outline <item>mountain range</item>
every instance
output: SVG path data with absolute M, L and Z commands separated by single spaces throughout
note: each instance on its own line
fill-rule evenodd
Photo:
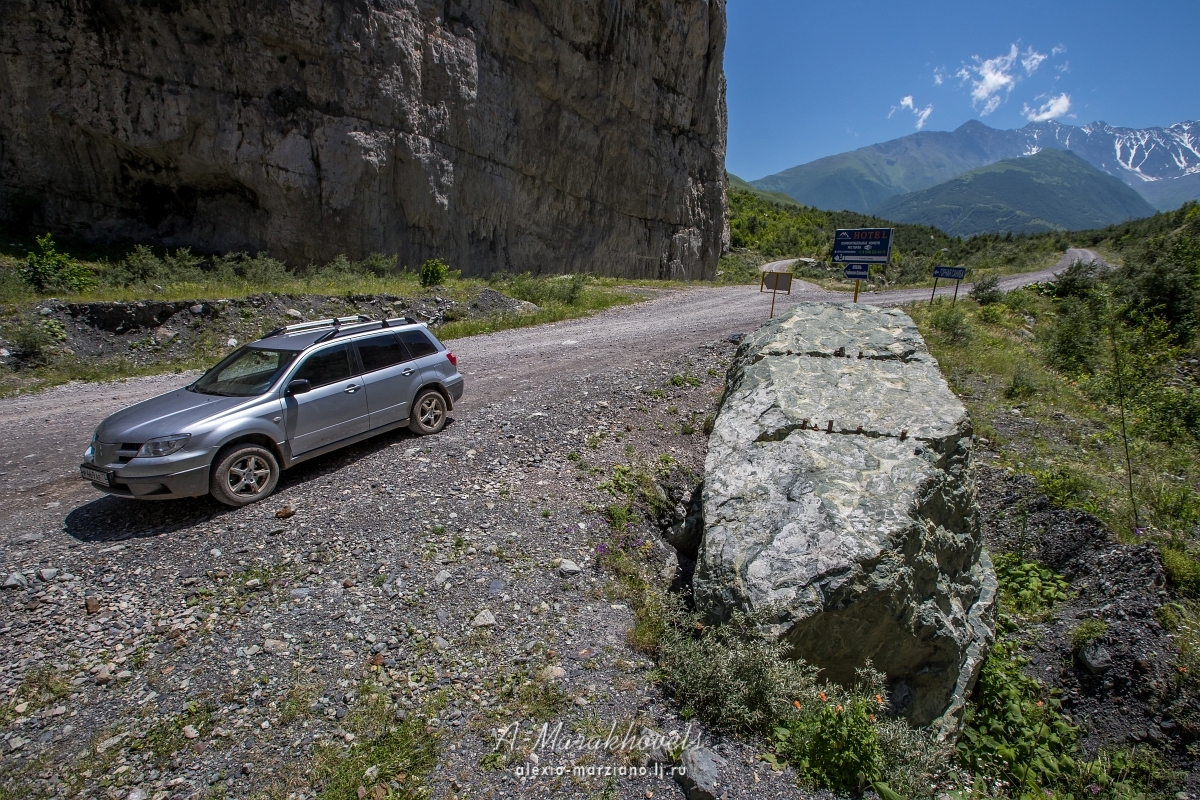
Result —
M 1093 229 L 1153 215 L 1155 211 L 1138 193 L 1118 179 L 1101 171 L 1070 151 L 1044 149 L 1034 155 L 1004 160 L 966 172 L 928 188 L 892 197 L 873 207 L 872 214 L 894 221 L 934 226 L 953 236 L 969 237 L 980 233 L 999 231 L 1019 233 Z
M 1053 121 L 1031 123 L 1018 130 L 996 130 L 972 119 L 952 132 L 925 131 L 800 165 L 748 183 L 762 192 L 780 192 L 804 204 L 824 209 L 878 213 L 877 208 L 889 198 L 931 187 L 974 169 L 1046 150 L 1070 150 L 1096 168 L 1123 181 L 1157 210 L 1171 210 L 1189 200 L 1200 198 L 1200 122 L 1190 121 L 1159 128 L 1131 129 L 1095 122 L 1078 128 Z

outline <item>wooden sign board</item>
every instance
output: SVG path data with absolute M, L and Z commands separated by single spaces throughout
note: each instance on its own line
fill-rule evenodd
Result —
M 793 274 L 789 272 L 763 272 L 760 285 L 760 292 L 781 292 L 790 295 L 791 286 Z

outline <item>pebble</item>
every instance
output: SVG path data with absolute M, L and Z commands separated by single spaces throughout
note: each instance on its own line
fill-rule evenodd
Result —
M 558 568 L 559 574 L 564 577 L 570 577 L 579 574 L 582 570 L 574 561 L 567 559 L 562 559 Z
M 100 609 L 100 604 L 98 599 L 94 596 L 85 596 L 85 610 L 88 615 L 96 614 Z
M 437 586 L 441 586 L 447 582 L 451 578 L 451 574 L 445 570 L 440 570 L 434 578 L 434 584 Z
M 301 320 L 305 317 L 299 310 L 295 309 L 288 309 L 286 312 L 287 316 L 291 317 L 295 319 Z
M 496 619 L 493 613 L 489 609 L 484 609 L 479 612 L 472 621 L 473 627 L 490 627 L 496 625 Z
M 59 570 L 54 568 L 45 568 L 38 571 L 38 577 L 44 582 L 48 582 L 54 579 L 59 574 Z
M 3 588 L 8 589 L 22 589 L 27 588 L 28 582 L 24 574 L 18 572 L 14 572 L 9 574 L 3 584 Z
M 189 724 L 183 727 L 182 732 L 186 739 L 195 739 L 199 737 L 199 732 L 193 725 Z
M 286 654 L 288 651 L 288 645 L 285 641 L 277 639 L 265 639 L 262 646 L 263 651 L 269 654 Z

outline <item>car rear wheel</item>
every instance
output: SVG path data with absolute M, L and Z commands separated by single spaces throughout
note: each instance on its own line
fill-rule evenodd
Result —
M 438 433 L 445 425 L 447 417 L 447 402 L 440 392 L 434 389 L 428 389 L 419 393 L 413 404 L 409 427 L 411 431 L 419 435 L 429 435 Z
M 277 485 L 280 473 L 279 465 L 273 453 L 265 447 L 251 444 L 233 446 L 219 454 L 212 470 L 210 484 L 211 493 L 218 501 L 231 506 L 244 506 L 262 499 L 271 494 Z

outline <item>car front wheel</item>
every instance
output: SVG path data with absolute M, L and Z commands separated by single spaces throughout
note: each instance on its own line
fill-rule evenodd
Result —
M 409 427 L 411 431 L 419 435 L 429 435 L 438 433 L 445 425 L 447 417 L 447 404 L 445 399 L 438 390 L 428 389 L 419 393 L 413 404 Z
M 234 446 L 220 453 L 214 463 L 210 483 L 211 493 L 218 501 L 231 506 L 242 506 L 258 501 L 270 495 L 277 485 L 280 473 L 278 461 L 270 450 L 259 445 L 245 444 Z

